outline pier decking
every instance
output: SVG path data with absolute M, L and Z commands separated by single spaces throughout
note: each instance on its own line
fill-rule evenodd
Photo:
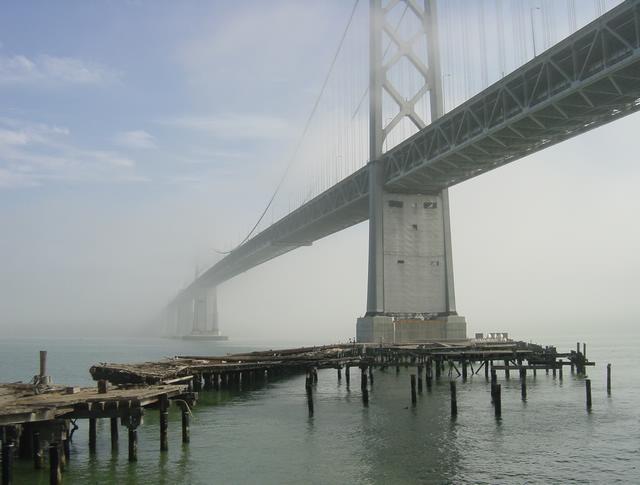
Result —
M 242 389 L 292 375 L 306 374 L 305 386 L 309 415 L 314 413 L 313 395 L 319 369 L 333 368 L 337 370 L 337 379 L 350 383 L 350 368 L 360 369 L 360 383 L 363 406 L 369 406 L 369 387 L 374 381 L 374 369 L 381 371 L 394 366 L 397 374 L 401 366 L 415 368 L 410 380 L 412 405 L 416 406 L 416 394 L 422 392 L 424 376 L 428 392 L 435 381 L 446 379 L 450 382 L 451 418 L 455 419 L 458 412 L 456 392 L 456 380 L 464 381 L 484 370 L 484 378 L 491 383 L 491 398 L 497 419 L 501 417 L 501 386 L 497 381 L 497 371 L 504 372 L 505 379 L 510 379 L 510 372 L 519 372 L 523 402 L 527 399 L 527 371 L 551 371 L 562 380 L 564 367 L 569 366 L 577 375 L 585 375 L 587 366 L 596 365 L 586 358 L 586 344 L 577 344 L 576 350 L 560 353 L 554 348 L 522 342 L 489 339 L 454 342 L 436 342 L 408 345 L 341 344 L 324 346 L 262 351 L 221 356 L 178 356 L 158 361 L 126 364 L 102 363 L 92 366 L 89 371 L 98 384 L 96 388 L 84 388 L 53 385 L 46 373 L 46 352 L 41 352 L 41 368 L 33 383 L 0 384 L 0 427 L 2 442 L 2 462 L 3 484 L 10 484 L 12 462 L 16 453 L 22 458 L 32 458 L 36 468 L 43 467 L 45 446 L 49 448 L 50 484 L 58 485 L 70 451 L 69 443 L 76 428 L 75 419 L 89 419 L 89 446 L 91 453 L 96 451 L 96 421 L 102 418 L 110 419 L 112 449 L 117 449 L 119 423 L 128 429 L 129 461 L 137 461 L 137 430 L 146 409 L 157 409 L 160 417 L 160 451 L 168 450 L 168 408 L 174 401 L 182 411 L 182 442 L 189 443 L 191 409 L 200 390 Z M 591 408 L 591 388 L 589 379 L 585 379 L 587 409 Z M 611 367 L 607 366 L 607 392 L 610 393 Z
M 0 426 L 39 422 L 60 419 L 80 419 L 112 417 L 123 418 L 141 409 L 158 403 L 163 395 L 169 398 L 184 397 L 188 390 L 187 385 L 164 385 L 108 388 L 103 394 L 96 388 L 85 388 L 58 386 L 49 386 L 39 390 L 32 384 L 15 383 L 11 384 L 0 384 Z

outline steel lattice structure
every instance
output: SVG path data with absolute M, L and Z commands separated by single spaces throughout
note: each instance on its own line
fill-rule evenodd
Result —
M 627 0 L 431 124 L 383 155 L 386 191 L 433 193 L 640 110 L 640 0 Z M 368 168 L 364 167 L 255 236 L 201 275 L 182 295 L 199 286 L 214 286 L 259 264 L 368 219 Z

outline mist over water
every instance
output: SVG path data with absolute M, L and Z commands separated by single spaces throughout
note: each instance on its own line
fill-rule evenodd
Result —
M 93 386 L 88 370 L 95 362 L 137 362 L 184 354 L 218 355 L 254 350 L 345 342 L 355 334 L 355 319 L 365 313 L 368 231 L 366 221 L 265 263 L 222 284 L 218 289 L 220 329 L 231 341 L 220 343 L 159 339 L 166 304 L 186 285 L 245 237 L 276 186 L 329 65 L 351 2 L 301 2 L 278 0 L 269 4 L 226 2 L 87 2 L 65 7 L 52 3 L 15 2 L 3 6 L 0 18 L 0 316 L 0 382 L 29 381 L 37 372 L 38 350 L 49 350 L 49 372 L 56 383 Z M 571 350 L 577 341 L 587 342 L 594 393 L 593 412 L 584 410 L 584 380 L 565 373 L 563 382 L 541 373 L 529 382 L 528 401 L 521 403 L 518 378 L 503 383 L 503 420 L 495 423 L 483 374 L 458 387 L 459 417 L 450 422 L 447 380 L 421 396 L 415 411 L 409 404 L 409 370 L 376 372 L 369 408 L 362 408 L 357 372 L 348 390 L 332 371 L 320 371 L 314 418 L 308 418 L 302 375 L 253 389 L 201 393 L 192 424 L 192 444 L 181 447 L 177 411 L 171 410 L 169 454 L 159 454 L 157 413 L 148 412 L 140 432 L 139 463 L 128 464 L 123 432 L 119 454 L 110 454 L 107 422 L 99 424 L 98 455 L 89 457 L 86 422 L 79 422 L 65 483 L 178 483 L 471 483 L 632 483 L 637 482 L 640 382 L 636 369 L 640 314 L 640 207 L 637 139 L 640 120 L 635 114 L 450 188 L 453 254 L 457 311 L 468 321 L 468 333 L 501 331 L 513 338 Z M 303 180 L 319 189 L 366 162 L 367 132 L 358 134 L 366 149 L 339 167 L 332 147 L 313 138 L 291 184 L 300 192 Z M 360 24 L 347 60 L 366 65 L 367 24 Z M 48 483 L 47 472 L 33 472 L 30 462 L 17 461 L 18 483 Z M 588 2 L 579 25 L 619 1 Z M 467 83 L 475 68 L 464 73 L 445 72 L 445 88 Z M 613 363 L 613 396 L 604 393 L 606 362 Z M 526 5 L 523 11 L 535 25 L 552 20 Z M 330 166 L 309 167 L 311 156 L 331 154 Z M 509 28 L 526 46 L 536 38 L 514 26 Z M 447 109 L 463 101 L 463 91 L 455 87 Z M 354 101 L 334 96 L 351 118 Z M 334 122 L 333 106 L 324 107 L 322 122 Z M 486 29 L 492 37 L 500 33 L 494 20 Z M 460 55 L 449 62 L 449 71 L 465 61 Z M 366 109 L 354 118 L 366 127 Z M 278 208 L 290 210 L 291 199 L 282 199 Z M 460 46 L 450 43 L 443 47 L 454 55 Z M 294 206 L 310 194 L 294 193 Z M 453 12 L 446 21 L 464 27 Z M 272 212 L 263 221 L 268 225 L 280 216 Z M 507 48 L 508 65 L 518 58 Z

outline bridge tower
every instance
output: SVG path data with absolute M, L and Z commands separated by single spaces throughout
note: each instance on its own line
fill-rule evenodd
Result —
M 169 307 L 167 313 L 168 318 L 167 329 L 167 334 L 185 338 L 223 340 L 228 338 L 220 335 L 218 323 L 217 292 L 216 287 L 196 287 L 177 298 Z
M 437 193 L 393 192 L 385 191 L 385 167 L 380 159 L 387 136 L 405 117 L 419 130 L 443 115 L 442 77 L 440 72 L 435 0 L 387 0 L 370 0 L 370 138 L 369 187 L 369 249 L 367 311 L 357 322 L 356 337 L 359 342 L 403 342 L 466 338 L 465 318 L 457 315 L 455 302 L 448 193 L 446 189 Z M 423 83 L 417 93 L 403 93 L 388 74 L 404 57 L 420 73 Z M 419 31 L 407 38 L 398 35 L 391 20 L 392 10 L 404 3 L 406 15 L 414 15 L 419 22 Z M 388 119 L 383 112 L 383 96 L 397 104 L 397 114 Z M 428 95 L 428 111 L 417 109 L 417 103 Z M 383 50 L 383 40 L 386 36 L 392 48 Z

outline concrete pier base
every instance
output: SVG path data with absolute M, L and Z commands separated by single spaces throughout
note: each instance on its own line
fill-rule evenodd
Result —
M 212 332 L 208 333 L 206 332 L 202 332 L 198 333 L 194 332 L 194 333 L 177 337 L 186 340 L 198 340 L 221 341 L 227 341 L 229 336 L 225 336 Z
M 464 317 L 455 315 L 450 316 L 428 319 L 406 318 L 387 316 L 370 316 L 358 318 L 356 329 L 356 342 L 361 343 L 416 343 L 432 341 L 455 340 L 466 340 L 466 321 Z
M 359 343 L 384 343 L 386 344 L 395 342 L 395 329 L 393 317 L 387 316 L 366 316 L 357 319 L 356 330 L 356 341 Z

